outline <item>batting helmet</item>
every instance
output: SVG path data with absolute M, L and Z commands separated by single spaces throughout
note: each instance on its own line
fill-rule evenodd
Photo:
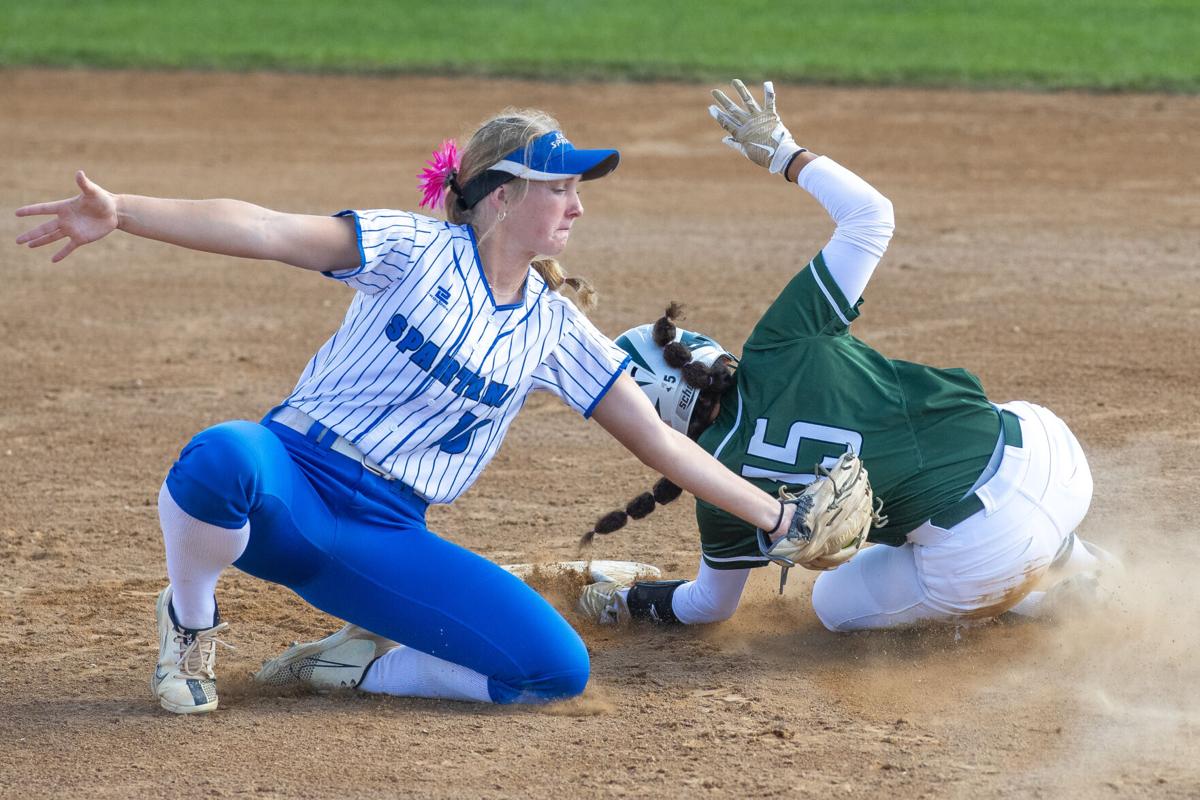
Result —
M 652 324 L 645 324 L 625 331 L 614 342 L 631 356 L 630 375 L 654 404 L 659 416 L 676 430 L 686 435 L 701 391 L 689 385 L 684 380 L 681 369 L 669 366 L 663 357 L 663 348 L 654 342 Z M 708 366 L 727 353 L 716 341 L 699 333 L 678 329 L 674 341 L 680 342 L 690 350 L 693 360 Z

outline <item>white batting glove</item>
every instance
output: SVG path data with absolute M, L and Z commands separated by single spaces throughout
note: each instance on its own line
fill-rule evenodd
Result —
M 721 91 L 713 89 L 712 94 L 718 104 L 709 106 L 709 113 L 728 133 L 723 142 L 773 174 L 782 173 L 795 155 L 807 149 L 796 144 L 789 130 L 783 124 L 776 110 L 773 84 L 770 80 L 763 83 L 765 109 L 758 104 L 741 80 L 735 78 L 731 84 L 738 93 L 746 107 L 742 108 Z

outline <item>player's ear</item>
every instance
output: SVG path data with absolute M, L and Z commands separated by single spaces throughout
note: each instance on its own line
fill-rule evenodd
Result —
M 498 211 L 507 207 L 509 203 L 510 197 L 509 184 L 505 183 L 498 187 L 492 194 L 490 199 L 494 201 L 494 206 Z
M 492 213 L 492 218 L 498 222 L 503 220 L 507 215 L 509 211 L 511 194 L 509 187 L 505 184 L 492 191 L 483 202 L 485 202 Z

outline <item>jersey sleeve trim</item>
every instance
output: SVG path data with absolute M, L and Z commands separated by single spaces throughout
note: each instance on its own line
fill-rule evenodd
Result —
M 848 327 L 859 314 L 857 308 L 847 301 L 837 283 L 825 263 L 823 253 L 819 252 L 810 264 L 814 280 L 822 293 L 841 322 Z
M 608 392 L 616 381 L 624 371 L 630 362 L 630 356 L 627 355 L 621 362 L 590 405 L 586 409 L 583 414 L 583 419 L 590 419 L 591 415 L 598 404 Z
M 366 258 L 363 243 L 363 236 L 360 216 L 354 210 L 342 210 L 331 216 L 338 217 L 350 217 L 354 223 L 356 240 L 359 257 L 359 262 L 357 267 L 351 270 L 332 270 L 322 271 L 323 276 L 340 279 L 356 276 L 366 268 Z
M 768 565 L 770 561 L 766 556 L 748 556 L 714 557 L 703 553 L 702 558 L 707 565 L 713 569 L 724 570 L 755 568 Z

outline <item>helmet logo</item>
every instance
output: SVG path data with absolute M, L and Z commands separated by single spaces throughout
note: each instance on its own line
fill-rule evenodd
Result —
M 677 407 L 682 410 L 688 408 L 692 402 L 697 390 L 692 386 L 685 384 L 683 387 Z

